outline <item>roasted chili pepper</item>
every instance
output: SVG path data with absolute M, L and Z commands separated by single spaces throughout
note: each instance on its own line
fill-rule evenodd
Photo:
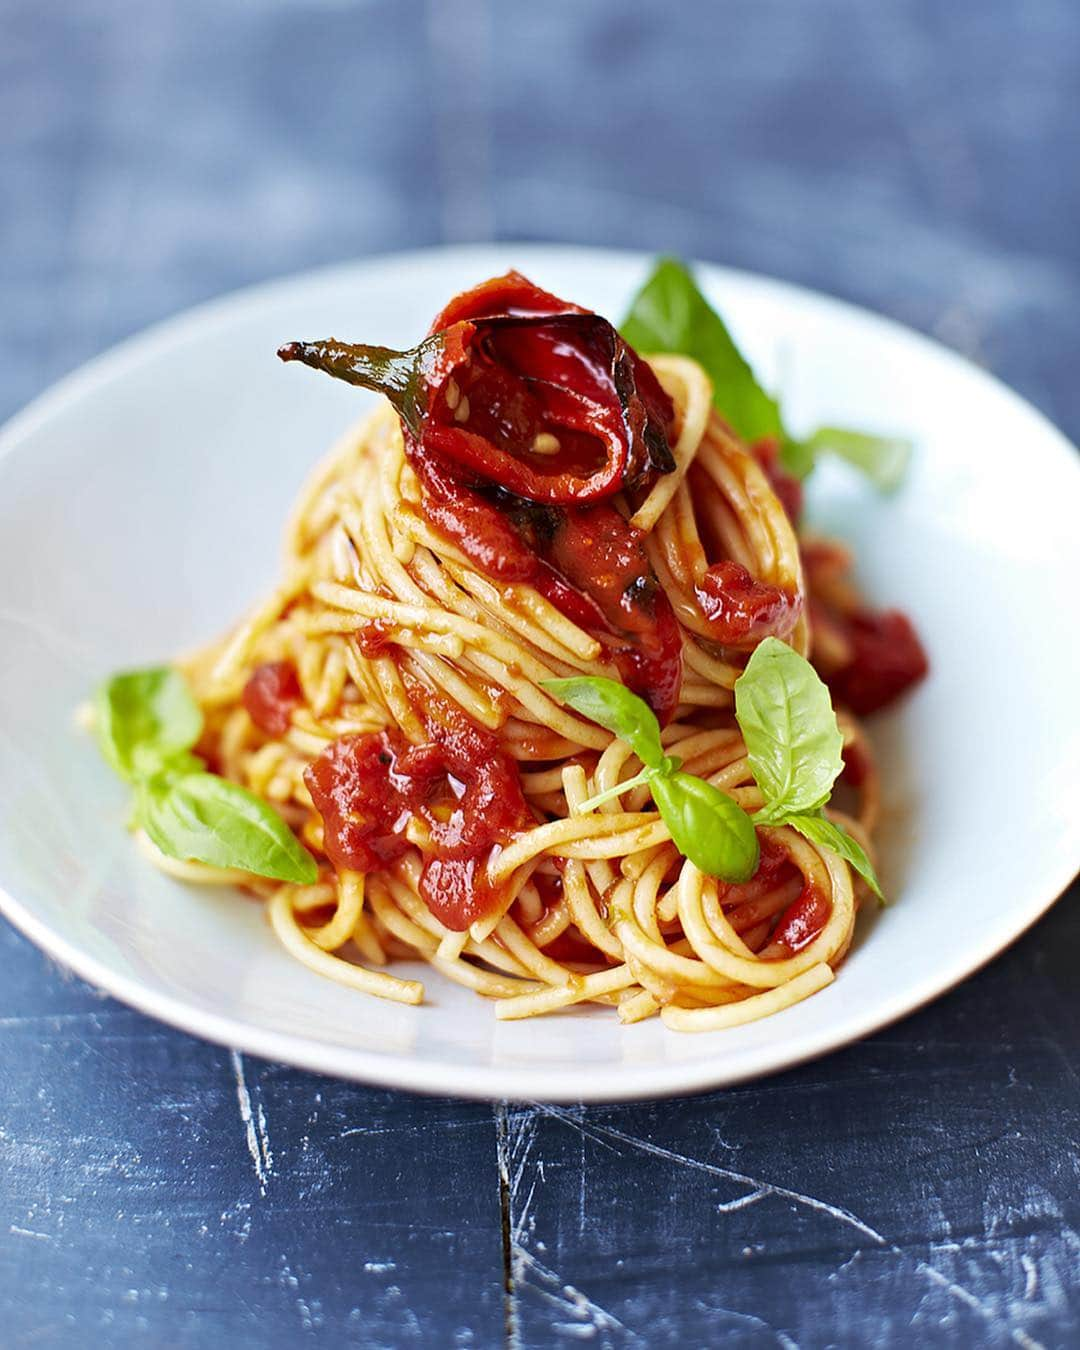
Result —
M 627 682 L 650 700 L 661 719 L 671 717 L 681 683 L 681 637 L 673 612 L 648 563 L 641 536 L 613 506 L 599 504 L 674 467 L 668 439 L 674 409 L 650 368 L 603 318 L 557 299 L 511 271 L 454 298 L 436 319 L 432 333 L 410 352 L 331 341 L 287 344 L 278 354 L 387 396 L 401 419 L 408 458 L 422 484 L 424 515 L 486 573 L 502 581 L 530 580 L 574 621 L 615 639 L 613 653 Z
M 615 647 L 616 661 L 625 684 L 646 696 L 662 722 L 667 720 L 677 706 L 682 674 L 682 634 L 674 612 L 649 563 L 643 533 L 628 523 L 609 503 L 602 503 L 577 511 L 562 513 L 543 549 L 543 557 L 565 581 L 586 594 L 601 612 L 607 630 L 621 640 Z
M 630 350 L 607 321 L 593 314 L 565 313 L 464 320 L 432 335 L 409 352 L 330 342 L 290 343 L 278 352 L 283 360 L 298 360 L 352 383 L 387 395 L 422 453 L 534 502 L 569 505 L 600 500 L 634 484 L 651 470 L 666 472 L 674 468 L 665 432 L 665 399 L 647 368 Z

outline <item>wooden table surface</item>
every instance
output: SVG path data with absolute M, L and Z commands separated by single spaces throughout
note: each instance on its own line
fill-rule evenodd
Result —
M 1080 940 L 1074 892 L 1012 950 L 952 994 L 872 1039 L 781 1077 L 697 1098 L 591 1109 L 429 1100 L 319 1078 L 204 1044 L 122 1007 L 61 972 L 7 926 L 0 938 L 0 1347 L 580 1346 L 1076 1346 L 1080 1340 Z M 558 239 L 678 251 L 775 274 L 869 305 L 933 334 L 999 373 L 1077 438 L 1080 433 L 1080 8 L 1066 1 L 730 0 L 720 3 L 420 0 L 169 0 L 145 6 L 113 0 L 0 1 L 0 416 L 118 338 L 192 303 L 249 281 L 340 258 L 464 238 Z

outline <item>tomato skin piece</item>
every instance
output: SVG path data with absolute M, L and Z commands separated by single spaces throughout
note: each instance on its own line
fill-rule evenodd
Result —
M 772 941 L 783 943 L 793 955 L 809 944 L 825 926 L 830 915 L 830 902 L 817 889 L 808 883 L 797 898 L 782 914 L 772 936 Z
M 361 655 L 370 660 L 375 659 L 385 654 L 386 650 L 392 643 L 391 633 L 394 626 L 386 619 L 375 619 L 363 624 L 352 633 L 351 637 Z
M 838 701 L 862 717 L 891 705 L 929 673 L 928 656 L 910 619 L 897 609 L 877 611 L 863 604 L 848 578 L 851 565 L 851 553 L 836 541 L 812 538 L 799 541 L 809 596 L 809 609 L 813 660 Z

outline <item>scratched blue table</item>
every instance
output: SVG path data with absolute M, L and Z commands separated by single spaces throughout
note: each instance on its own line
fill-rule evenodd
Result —
M 141 1017 L 63 974 L 12 930 L 0 928 L 0 1337 L 3 1347 L 575 1346 L 1073 1346 L 1080 1343 L 1080 941 L 1073 893 L 1009 953 L 941 1002 L 866 1042 L 779 1078 L 689 1100 L 583 1109 L 419 1099 L 317 1078 L 204 1044 Z M 447 240 L 534 237 L 668 249 L 776 274 L 873 306 L 933 334 L 999 373 L 1080 437 L 1080 113 L 1080 9 L 1066 1 L 756 0 L 665 7 L 641 0 L 496 4 L 494 0 L 123 3 L 118 0 L 0 0 L 0 414 L 7 415 L 65 371 L 148 322 L 242 283 L 331 260 Z

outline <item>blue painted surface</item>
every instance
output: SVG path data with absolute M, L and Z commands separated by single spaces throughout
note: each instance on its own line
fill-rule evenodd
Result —
M 209 1047 L 126 1010 L 61 973 L 8 928 L 0 934 L 0 1345 L 21 1347 L 384 1346 L 1074 1346 L 1080 1339 L 1080 942 L 1073 894 L 1013 950 L 948 998 L 867 1042 L 775 1080 L 685 1101 L 576 1110 L 427 1101 L 320 1079 Z M 467 237 L 562 239 L 678 250 L 822 287 L 930 331 L 994 369 L 1080 438 L 1080 156 L 1080 10 L 1069 1 L 761 0 L 690 4 L 369 0 L 192 0 L 148 5 L 105 0 L 0 0 L 0 409 L 5 416 L 59 375 L 142 325 L 235 285 L 334 259 Z

